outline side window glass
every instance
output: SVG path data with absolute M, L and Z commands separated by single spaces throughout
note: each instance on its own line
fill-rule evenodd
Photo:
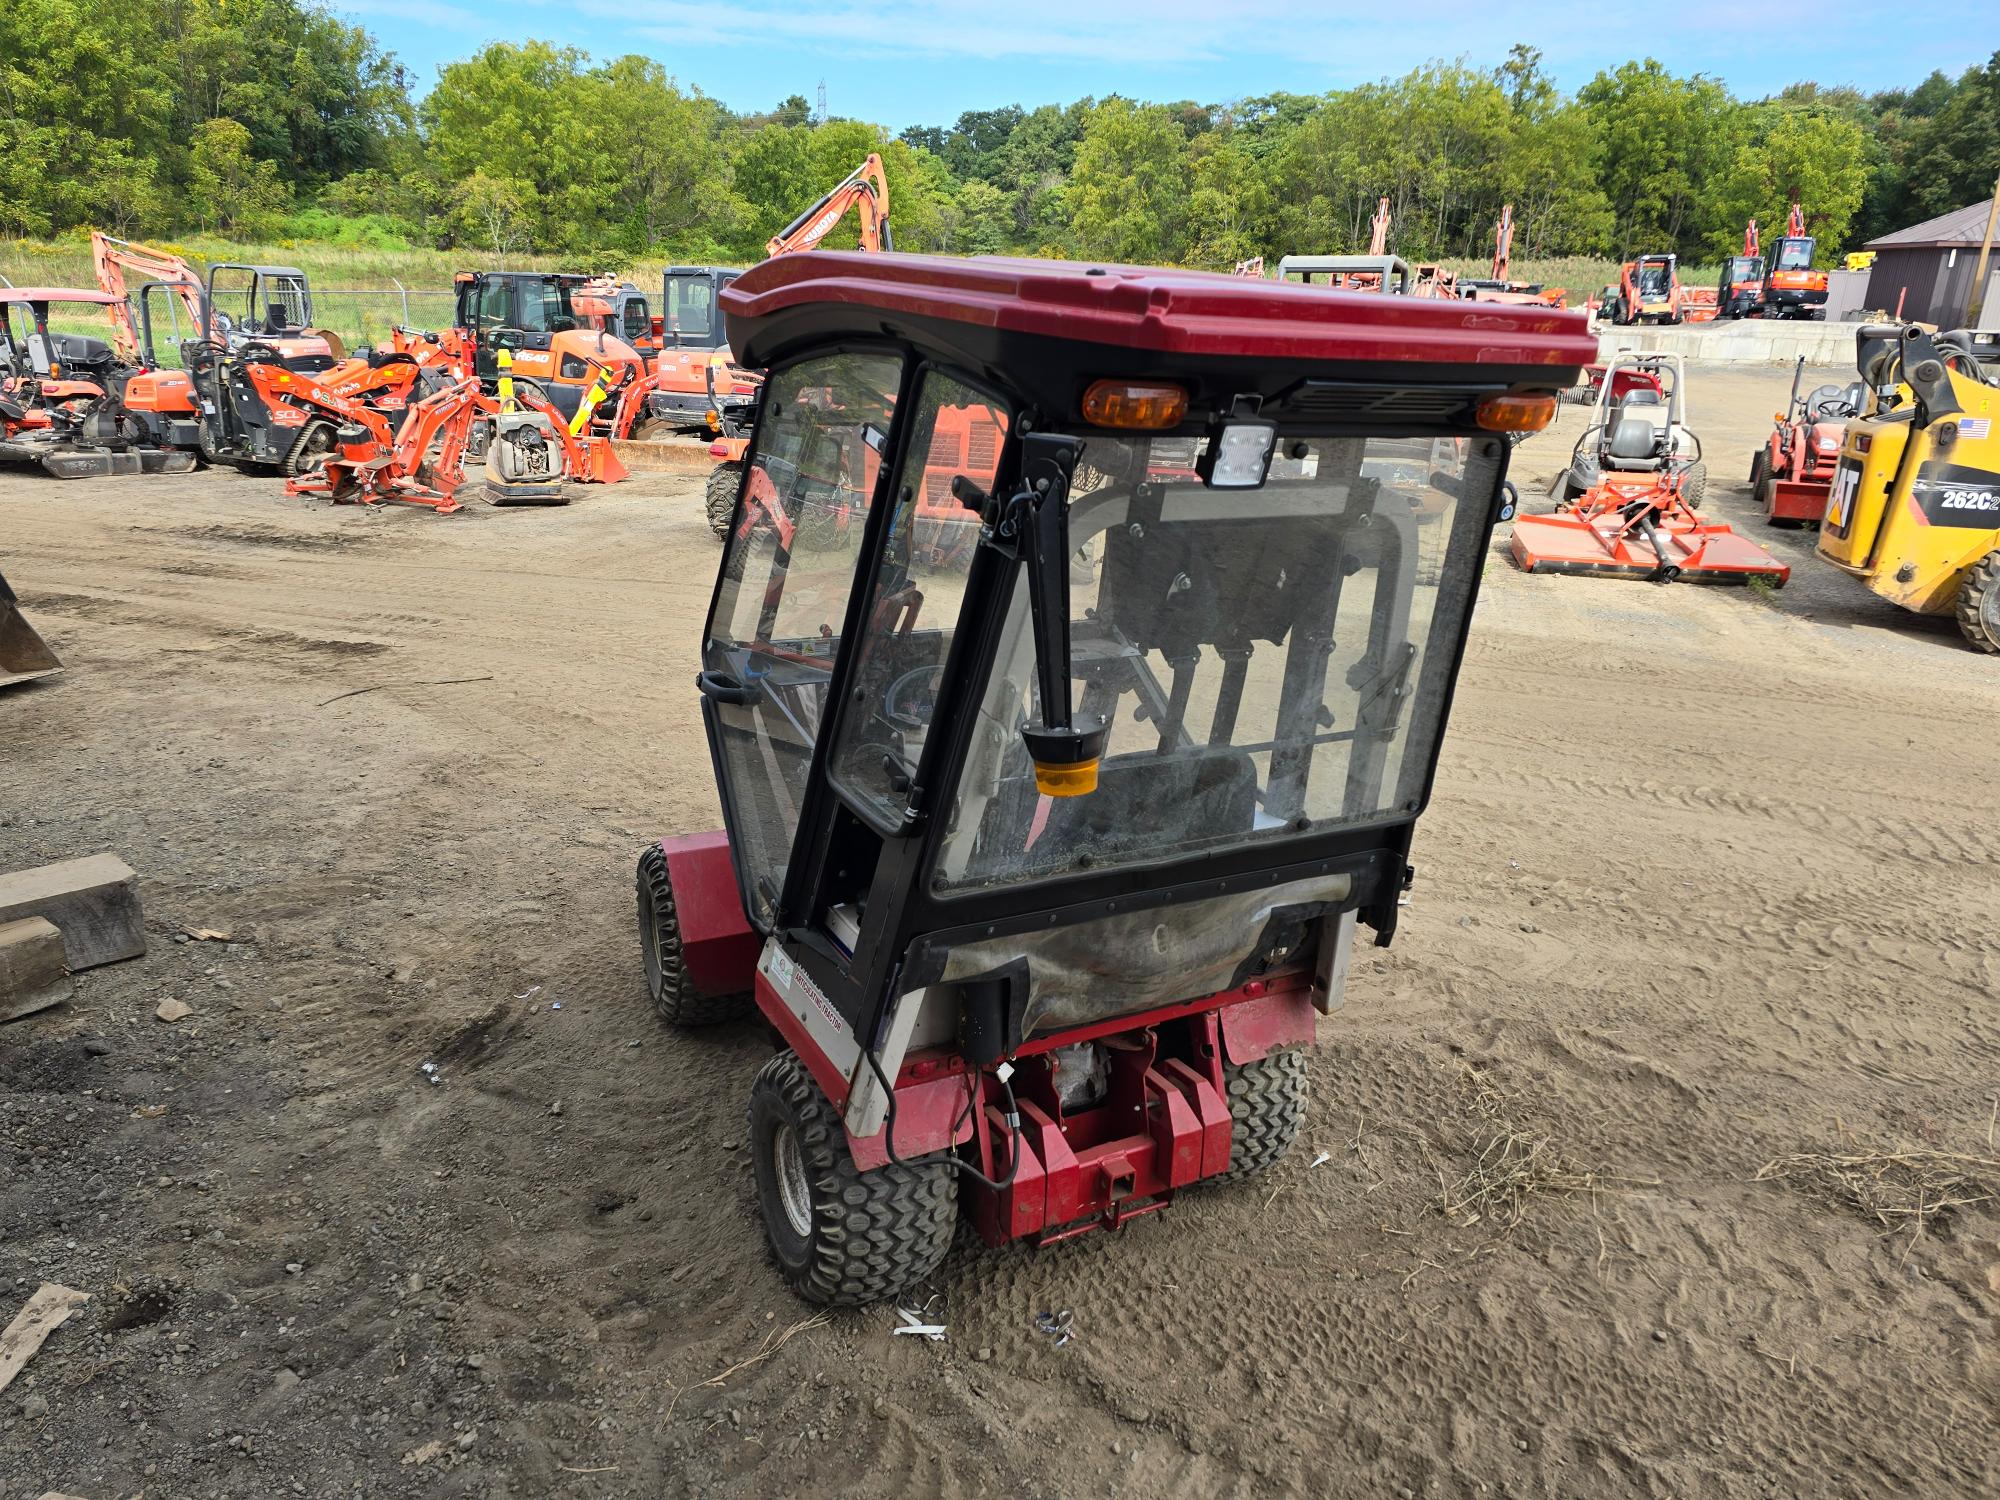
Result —
M 993 484 L 1009 418 L 999 403 L 950 376 L 933 371 L 925 376 L 911 422 L 910 440 L 891 494 L 895 508 L 865 617 L 853 697 L 832 762 L 835 783 L 883 822 L 898 823 L 926 738 L 960 612 L 980 522 L 950 494 L 953 477 L 963 476 L 985 491 Z

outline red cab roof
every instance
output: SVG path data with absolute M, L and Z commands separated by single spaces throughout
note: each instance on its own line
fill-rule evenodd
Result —
M 777 257 L 749 269 L 720 295 L 737 353 L 755 365 L 773 362 L 792 329 L 816 339 L 837 334 L 844 324 L 853 335 L 878 334 L 897 321 L 960 326 L 969 343 L 987 346 L 1010 335 L 1152 352 L 1178 362 L 1214 359 L 1274 361 L 1287 365 L 1512 367 L 1516 378 L 1541 366 L 1551 384 L 1570 383 L 1556 371 L 1594 361 L 1598 349 L 1582 312 L 1343 291 L 1215 273 L 1000 257 L 958 258 L 852 252 L 812 252 Z M 807 324 L 784 315 L 809 306 L 818 312 Z
M 0 303 L 63 302 L 108 305 L 124 300 L 98 289 L 43 287 L 0 287 Z

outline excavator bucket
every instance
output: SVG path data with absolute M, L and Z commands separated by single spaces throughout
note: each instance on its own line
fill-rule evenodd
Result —
M 4 578 L 0 575 L 0 688 L 52 675 L 63 670 L 62 662 L 40 637 L 20 610 L 17 599 Z
M 1674 517 L 1634 520 L 1614 510 L 1594 515 L 1564 513 L 1517 517 L 1509 549 L 1516 563 L 1528 573 L 1594 574 L 1667 581 L 1746 584 L 1755 577 L 1780 587 L 1789 579 L 1789 567 L 1724 523 Z

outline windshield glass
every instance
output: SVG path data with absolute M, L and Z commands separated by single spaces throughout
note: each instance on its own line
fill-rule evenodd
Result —
M 1149 862 L 1413 813 L 1424 791 L 1471 579 L 1481 564 L 1503 447 L 1496 439 L 1286 438 L 1262 489 L 1207 490 L 1193 468 L 1204 440 L 1116 438 L 1090 432 L 1069 511 L 1073 684 L 1079 724 L 1102 719 L 1112 727 L 1095 793 L 1057 800 L 1038 795 L 1020 729 L 1037 707 L 1025 577 L 1016 589 L 942 844 L 935 885 L 946 890 L 1007 884 L 1111 865 Z
M 526 333 L 550 333 L 566 331 L 576 327 L 569 286 L 560 283 L 543 281 L 518 283 L 517 309 L 519 321 L 515 326 Z
M 1753 257 L 1736 257 L 1730 263 L 1729 278 L 1733 284 L 1758 280 L 1761 273 L 1761 261 Z
M 1782 241 L 1776 267 L 1782 270 L 1802 270 L 1811 268 L 1814 251 L 1814 241 L 1810 238 L 1788 238 Z
M 670 334 L 678 334 L 680 342 L 700 346 L 709 339 L 714 322 L 714 290 L 711 278 L 704 273 L 699 275 L 678 276 L 669 274 L 666 279 L 665 330 Z
M 1641 294 L 1650 297 L 1666 297 L 1670 288 L 1670 269 L 1663 264 L 1653 263 L 1641 266 L 1637 279 Z

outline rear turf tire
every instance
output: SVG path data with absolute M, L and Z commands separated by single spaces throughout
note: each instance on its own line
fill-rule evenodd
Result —
M 933 1273 L 950 1247 L 957 1220 L 956 1171 L 941 1156 L 862 1171 L 853 1163 L 841 1119 L 797 1055 L 787 1050 L 770 1059 L 755 1079 L 750 1094 L 749 1131 L 758 1201 L 772 1255 L 788 1285 L 805 1300 L 820 1305 L 858 1306 L 894 1297 Z
M 1961 583 L 1957 599 L 1956 616 L 1961 631 L 1969 643 L 1977 649 L 1990 654 L 2000 654 L 2000 550 L 1994 550 L 1970 569 Z
M 654 1009 L 665 1022 L 680 1029 L 711 1025 L 738 1019 L 748 1011 L 748 997 L 741 994 L 717 996 L 701 994 L 693 988 L 687 975 L 669 869 L 658 845 L 647 848 L 638 861 L 635 884 L 640 938 L 649 992 Z
M 1762 481 L 1769 474 L 1769 448 L 1761 447 L 1754 453 L 1749 476 L 1749 484 L 1753 495 L 1759 492 Z
M 1308 1098 L 1306 1061 L 1303 1052 L 1295 1049 L 1272 1053 L 1260 1060 L 1238 1066 L 1225 1064 L 1224 1077 L 1232 1124 L 1230 1163 L 1221 1180 L 1227 1182 L 1241 1181 L 1265 1171 L 1288 1152 L 1303 1124 Z
M 706 486 L 705 498 L 706 518 L 717 539 L 726 540 L 729 535 L 735 505 L 742 478 L 741 464 L 728 463 L 720 465 L 710 473 Z

